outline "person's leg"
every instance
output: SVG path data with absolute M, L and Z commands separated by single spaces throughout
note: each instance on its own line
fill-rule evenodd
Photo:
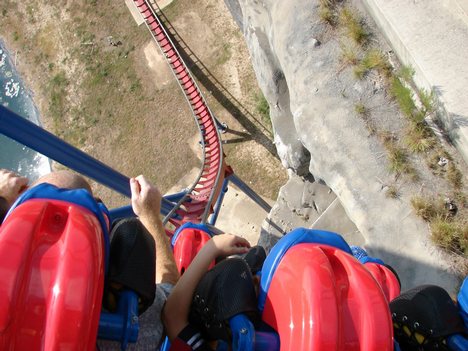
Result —
M 109 301 L 116 301 L 118 297 L 118 292 L 128 288 L 137 293 L 140 299 L 139 306 L 139 313 L 143 312 L 152 304 L 155 297 L 155 272 L 156 252 L 154 239 L 144 226 L 138 219 L 133 217 L 120 220 L 114 224 L 111 233 L 109 268 L 106 278 L 105 289 L 107 295 L 113 296 L 113 299 L 106 298 L 107 307 L 111 310 Z
M 59 171 L 55 171 L 43 176 L 34 182 L 31 187 L 43 183 L 48 183 L 56 186 L 60 188 L 69 189 L 78 189 L 82 188 L 88 191 L 92 194 L 91 186 L 89 184 L 82 176 L 67 170 L 63 170 Z

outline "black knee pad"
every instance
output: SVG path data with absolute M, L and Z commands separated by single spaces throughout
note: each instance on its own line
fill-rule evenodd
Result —
M 105 284 L 104 307 L 111 311 L 115 310 L 119 292 L 125 289 L 130 289 L 136 292 L 139 297 L 139 314 L 143 313 L 153 302 L 155 297 L 155 262 L 156 256 L 154 239 L 140 221 L 135 218 L 128 218 L 119 221 L 113 227 L 111 232 L 110 255 L 109 268 Z

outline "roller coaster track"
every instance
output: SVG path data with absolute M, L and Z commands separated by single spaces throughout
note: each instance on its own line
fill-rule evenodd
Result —
M 158 15 L 161 11 L 154 0 L 133 0 L 144 19 L 148 29 L 168 62 L 190 106 L 199 129 L 202 142 L 203 151 L 202 166 L 199 174 L 196 180 L 188 190 L 186 195 L 176 203 L 174 207 L 164 219 L 164 223 L 170 222 L 177 228 L 185 222 L 205 223 L 212 212 L 215 203 L 220 193 L 224 178 L 233 171 L 225 163 L 221 140 L 217 125 L 217 121 L 207 105 L 206 101 L 188 68 L 182 59 Z

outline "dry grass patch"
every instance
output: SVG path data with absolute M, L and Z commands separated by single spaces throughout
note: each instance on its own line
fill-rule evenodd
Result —
M 463 175 L 453 162 L 450 162 L 447 169 L 446 176 L 447 181 L 450 183 L 453 188 L 457 190 L 462 188 L 463 184 Z
M 410 151 L 415 152 L 425 152 L 431 149 L 435 146 L 436 142 L 435 138 L 425 125 L 419 124 L 410 124 L 407 128 L 404 140 Z
M 397 176 L 401 175 L 405 175 L 409 176 L 413 180 L 417 180 L 418 177 L 416 169 L 412 166 L 407 153 L 405 149 L 400 146 L 396 138 L 392 133 L 386 132 L 381 132 L 380 137 L 383 142 L 385 148 L 387 152 L 387 156 L 389 161 L 389 170 L 397 174 Z
M 399 197 L 399 193 L 398 188 L 394 185 L 389 185 L 387 188 L 385 193 L 386 197 L 395 199 Z
M 448 218 L 448 213 L 445 207 L 444 200 L 440 199 L 431 198 L 427 197 L 416 196 L 411 199 L 411 203 L 417 215 L 427 221 L 431 221 L 435 218 Z
M 363 79 L 366 74 L 371 70 L 375 69 L 381 73 L 386 78 L 390 77 L 392 69 L 385 56 L 379 49 L 373 48 L 366 52 L 363 58 L 355 68 L 354 71 L 355 76 L 360 79 Z
M 415 196 L 411 199 L 411 203 L 418 216 L 429 222 L 431 231 L 431 238 L 436 245 L 452 253 L 466 255 L 468 254 L 468 225 L 465 219 L 457 217 L 450 209 L 446 201 L 440 198 Z
M 408 158 L 407 152 L 402 148 L 396 144 L 387 146 L 388 157 L 390 162 L 390 170 L 396 173 L 397 175 L 402 174 L 409 175 L 413 179 L 417 177 L 416 170 L 412 166 Z
M 457 221 L 451 221 L 441 217 L 437 217 L 430 222 L 432 240 L 439 246 L 444 249 L 454 253 L 466 255 L 468 254 L 468 225 L 465 223 L 461 223 Z
M 325 7 L 320 7 L 319 11 L 319 15 L 322 21 L 332 26 L 335 26 L 336 24 L 336 16 L 334 12 L 329 8 Z
M 345 29 L 348 36 L 351 39 L 357 44 L 361 46 L 367 44 L 370 34 L 365 27 L 364 21 L 359 14 L 348 7 L 344 7 L 341 11 L 339 15 L 339 22 L 341 26 Z
M 366 106 L 362 103 L 356 103 L 354 107 L 355 111 L 358 115 L 363 116 L 367 114 L 369 112 Z
M 366 127 L 370 134 L 374 135 L 377 131 L 377 129 L 370 115 L 370 109 L 362 103 L 360 102 L 354 105 L 354 110 L 357 115 L 362 119 Z
M 335 0 L 320 0 L 319 11 L 319 15 L 321 20 L 326 23 L 332 26 L 336 26 L 337 22 L 336 10 L 335 7 L 336 5 Z
M 340 47 L 341 47 L 341 54 L 340 58 L 341 62 L 345 65 L 357 65 L 359 62 L 359 52 L 360 52 L 359 48 L 355 45 L 347 45 L 342 43 Z

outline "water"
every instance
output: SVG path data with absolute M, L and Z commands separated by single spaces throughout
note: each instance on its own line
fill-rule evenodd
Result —
M 0 39 L 0 103 L 20 115 L 39 125 L 40 123 L 38 111 L 33 102 L 32 96 L 29 91 L 25 88 L 24 84 L 17 72 L 12 61 L 12 57 L 6 50 Z M 12 170 L 32 180 L 36 179 L 42 175 L 50 172 L 51 168 L 50 162 L 47 158 L 28 148 L 0 134 L 0 168 L 4 168 Z

